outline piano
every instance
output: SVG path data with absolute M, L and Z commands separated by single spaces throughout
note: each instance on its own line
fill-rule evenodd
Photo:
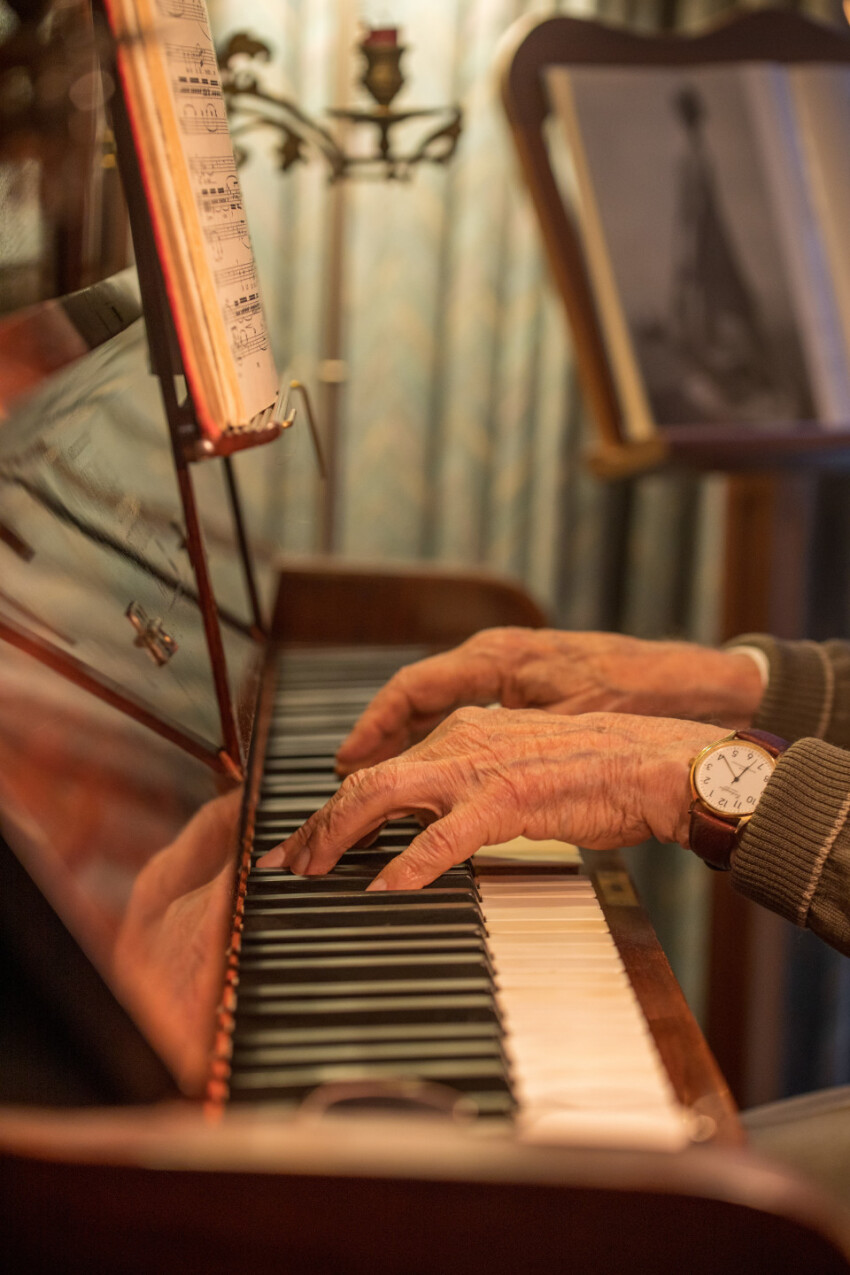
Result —
M 253 861 L 334 791 L 333 751 L 370 695 L 398 664 L 496 623 L 541 624 L 542 613 L 515 585 L 480 574 L 278 559 L 261 497 L 301 444 L 294 430 L 259 453 L 265 484 L 251 477 L 252 453 L 237 457 L 252 495 L 234 521 L 220 461 L 197 466 L 196 498 L 223 641 L 211 660 L 159 392 L 152 380 L 132 277 L 122 277 L 65 303 L 50 303 L 0 323 L 0 835 L 0 935 L 4 1007 L 0 1029 L 0 1217 L 10 1269 L 112 1271 L 550 1271 L 569 1261 L 596 1271 L 700 1272 L 756 1260 L 760 1268 L 846 1271 L 850 1244 L 835 1213 L 806 1186 L 747 1153 L 734 1106 L 618 856 L 554 846 L 489 848 L 418 893 L 363 894 L 376 869 L 416 832 L 406 820 L 386 827 L 372 847 L 351 849 L 326 879 L 256 869 Z M 31 361 L 49 330 L 50 367 Z

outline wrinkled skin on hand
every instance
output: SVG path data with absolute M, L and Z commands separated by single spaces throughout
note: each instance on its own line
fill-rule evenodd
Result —
M 332 799 L 287 840 L 260 860 L 261 867 L 288 866 L 300 874 L 319 875 L 330 871 L 346 849 L 367 838 L 386 821 L 415 814 L 428 826 L 375 879 L 368 889 L 409 889 L 423 886 L 485 845 L 499 843 L 523 834 L 532 839 L 558 838 L 596 850 L 635 844 L 650 837 L 687 844 L 689 762 L 701 748 L 728 733 L 724 728 L 682 720 L 609 713 L 562 716 L 535 710 L 486 709 L 467 707 L 456 711 L 421 742 L 401 755 L 349 776 Z
M 337 753 L 337 768 L 342 775 L 393 756 L 424 737 L 457 706 L 498 703 L 507 708 L 536 708 L 562 715 L 604 711 L 720 722 L 731 729 L 750 724 L 763 690 L 756 665 L 748 656 L 681 642 L 650 642 L 614 634 L 502 628 L 482 631 L 453 650 L 403 668 L 379 691 Z

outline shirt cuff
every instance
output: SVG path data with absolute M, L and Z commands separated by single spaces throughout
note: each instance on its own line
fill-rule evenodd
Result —
M 756 664 L 761 680 L 763 691 L 767 689 L 770 676 L 770 663 L 764 651 L 754 645 L 738 644 L 723 648 L 729 654 L 740 654 L 748 656 Z

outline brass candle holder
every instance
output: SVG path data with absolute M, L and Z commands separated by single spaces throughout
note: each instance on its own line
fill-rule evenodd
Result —
M 462 129 L 462 109 L 457 105 L 432 108 L 393 109 L 392 104 L 406 82 L 400 63 L 406 50 L 395 27 L 365 28 L 357 48 L 366 63 L 359 81 L 372 99 L 374 106 L 327 108 L 327 116 L 358 128 L 363 126 L 376 130 L 375 145 L 364 153 L 349 153 L 330 129 L 310 116 L 293 99 L 266 91 L 256 69 L 257 60 L 270 61 L 272 48 L 243 32 L 232 36 L 220 54 L 222 86 L 231 116 L 231 130 L 238 158 L 248 157 L 243 141 L 247 133 L 272 126 L 284 135 L 278 151 L 281 172 L 307 160 L 311 151 L 319 152 L 329 165 L 331 182 L 354 175 L 391 180 L 407 180 L 421 162 L 447 164 L 454 155 Z M 412 147 L 403 152 L 395 142 L 395 129 L 414 120 L 437 122 L 435 127 L 426 127 Z M 251 59 L 251 66 L 245 66 L 245 57 Z

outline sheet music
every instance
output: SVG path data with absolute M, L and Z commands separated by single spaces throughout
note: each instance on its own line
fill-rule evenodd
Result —
M 278 383 L 236 167 L 206 7 L 203 0 L 156 0 L 156 29 L 173 102 L 180 142 L 194 193 L 206 259 L 214 285 L 249 420 L 275 403 Z

